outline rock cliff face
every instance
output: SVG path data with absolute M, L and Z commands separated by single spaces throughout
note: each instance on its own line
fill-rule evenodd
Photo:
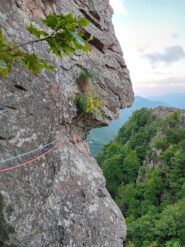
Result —
M 71 247 L 101 247 L 105 246 L 112 247 L 121 247 L 126 233 L 126 227 L 122 215 L 105 188 L 105 182 L 102 173 L 95 160 L 90 156 L 85 137 L 86 132 L 93 127 L 106 125 L 112 119 L 118 116 L 118 109 L 130 106 L 134 98 L 130 80 L 129 73 L 122 57 L 122 53 L 114 32 L 113 26 L 111 22 L 112 10 L 107 0 L 14 0 L 8 1 L 2 0 L 0 6 L 0 25 L 9 39 L 21 43 L 32 39 L 26 29 L 26 25 L 32 21 L 40 26 L 40 19 L 50 12 L 66 13 L 72 12 L 77 16 L 83 16 L 90 20 L 91 24 L 86 31 L 88 35 L 93 33 L 92 51 L 87 55 L 76 52 L 71 59 L 66 58 L 62 60 L 56 59 L 47 51 L 47 47 L 43 44 L 29 45 L 28 49 L 49 60 L 53 60 L 56 66 L 56 73 L 41 73 L 38 77 L 32 76 L 19 65 L 14 68 L 12 73 L 6 79 L 0 80 L 0 169 L 30 160 L 31 164 L 11 171 L 0 173 L 0 246 L 56 247 L 60 246 Z M 86 68 L 95 74 L 94 84 L 99 96 L 103 99 L 102 116 L 79 115 L 73 100 L 73 93 L 78 91 L 77 79 L 82 68 Z M 31 151 L 36 150 L 21 157 L 3 162 L 1 161 Z M 45 152 L 47 153 L 38 160 L 31 160 Z M 52 143 L 43 149 L 42 144 Z

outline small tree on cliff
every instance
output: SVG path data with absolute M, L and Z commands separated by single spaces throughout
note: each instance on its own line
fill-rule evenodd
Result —
M 58 57 L 69 56 L 77 50 L 81 51 L 86 52 L 90 51 L 89 41 L 91 37 L 87 40 L 85 38 L 84 28 L 89 24 L 88 20 L 84 18 L 76 18 L 73 14 L 69 13 L 68 15 L 64 15 L 50 14 L 47 18 L 42 20 L 42 22 L 46 28 L 40 29 L 35 26 L 31 24 L 26 28 L 36 39 L 25 43 L 19 44 L 12 42 L 8 41 L 1 29 L 0 32 L 0 77 L 6 77 L 11 70 L 14 65 L 18 63 L 22 63 L 30 72 L 34 74 L 38 74 L 42 69 L 52 70 L 55 68 L 48 64 L 46 60 L 38 57 L 36 53 L 30 53 L 24 49 L 27 45 L 36 43 L 41 42 L 46 42 L 48 45 L 49 51 Z

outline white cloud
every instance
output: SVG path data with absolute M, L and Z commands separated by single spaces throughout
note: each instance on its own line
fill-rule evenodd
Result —
M 152 64 L 154 64 L 158 62 L 165 62 L 167 64 L 173 63 L 185 58 L 185 52 L 182 46 L 178 45 L 173 46 L 165 47 L 164 51 L 162 52 L 160 52 L 148 53 L 144 55 L 150 62 Z
M 123 1 L 124 0 L 110 0 L 110 5 L 113 7 L 115 15 L 116 14 L 127 15 L 128 13 L 128 12 Z

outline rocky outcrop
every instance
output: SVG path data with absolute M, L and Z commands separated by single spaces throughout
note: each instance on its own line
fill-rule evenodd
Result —
M 181 109 L 173 107 L 168 107 L 160 106 L 156 108 L 155 108 L 153 112 L 153 114 L 157 117 L 161 119 L 164 119 L 169 116 L 175 113 L 179 113 L 180 117 L 179 115 L 179 120 L 178 125 L 182 127 L 185 127 L 185 110 L 183 109 Z
M 173 126 L 173 127 L 178 128 L 185 128 L 185 110 L 177 108 L 171 107 L 160 106 L 153 109 L 152 114 L 154 116 L 160 121 L 162 120 L 167 122 L 167 118 L 174 115 L 175 114 L 177 114 L 177 119 L 176 121 L 172 120 L 171 123 L 169 122 L 167 126 L 166 127 L 167 129 Z M 163 128 L 158 127 L 158 129 L 153 140 L 150 141 L 150 146 L 151 150 L 149 154 L 143 162 L 143 164 L 144 168 L 148 171 L 150 171 L 157 166 L 163 166 L 164 161 L 160 157 L 163 152 L 162 148 L 156 147 L 155 139 L 156 140 L 163 140 L 165 137 L 165 133 Z M 138 183 L 143 180 L 147 178 L 145 173 L 144 177 L 141 170 L 138 175 L 137 182 Z
M 2 2 L 0 6 L 0 25 L 9 39 L 21 43 L 32 39 L 26 29 L 26 25 L 32 21 L 40 26 L 40 19 L 50 12 L 66 13 L 72 12 L 77 16 L 85 16 L 91 23 L 86 31 L 87 35 L 93 34 L 94 38 L 91 42 L 92 51 L 86 55 L 76 52 L 72 58 L 56 59 L 49 53 L 45 44 L 28 45 L 28 50 L 37 52 L 40 56 L 53 61 L 56 67 L 56 73 L 43 72 L 37 77 L 31 75 L 18 64 L 7 78 L 0 81 L 0 168 L 11 167 L 18 163 L 22 163 L 29 160 L 29 165 L 10 171 L 0 173 L 0 246 L 29 247 L 43 246 L 88 247 L 121 247 L 126 231 L 124 220 L 118 208 L 113 201 L 105 188 L 105 181 L 101 171 L 94 159 L 90 156 L 85 137 L 86 132 L 96 126 L 102 126 L 108 124 L 110 120 L 117 117 L 119 109 L 131 105 L 133 98 L 133 93 L 128 70 L 124 62 L 119 44 L 115 36 L 113 26 L 111 22 L 112 10 L 107 0 L 37 0 L 12 0 Z M 85 68 L 95 75 L 93 81 L 96 91 L 103 102 L 101 110 L 103 114 L 96 116 L 91 114 L 79 115 L 73 100 L 73 93 L 79 91 L 77 81 L 80 71 Z M 10 160 L 4 163 L 1 161 L 28 152 L 25 156 Z M 43 148 L 42 144 L 52 143 Z M 46 153 L 38 159 L 33 158 Z

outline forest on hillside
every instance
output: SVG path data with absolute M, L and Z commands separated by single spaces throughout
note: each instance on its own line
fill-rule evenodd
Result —
M 181 110 L 175 111 L 171 114 L 165 117 L 161 118 L 150 109 L 142 108 L 141 110 L 135 111 L 127 123 L 122 126 L 116 139 L 104 147 L 97 157 L 97 160 L 103 171 L 106 181 L 108 190 L 120 208 L 125 217 L 128 230 L 126 242 L 124 246 L 129 247 L 184 247 L 185 241 L 185 120 Z

